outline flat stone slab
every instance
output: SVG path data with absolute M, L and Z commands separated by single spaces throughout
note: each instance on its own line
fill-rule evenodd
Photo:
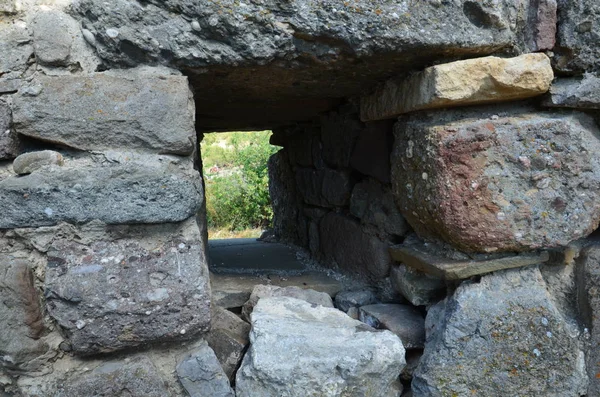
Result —
M 210 321 L 210 292 L 207 267 L 202 250 L 201 236 L 194 219 L 180 224 L 106 227 L 99 225 L 93 233 L 85 232 L 75 233 L 80 238 L 57 235 L 48 249 L 45 291 L 48 312 L 59 324 L 76 354 L 85 355 L 109 352 L 151 343 L 184 339 L 209 329 Z M 89 235 L 91 240 L 84 243 L 79 239 Z
M 176 369 L 178 378 L 185 389 L 191 397 L 235 397 L 235 393 L 230 386 L 229 381 L 220 364 L 214 351 L 205 343 L 189 354 L 178 364 Z
M 559 79 L 552 84 L 549 94 L 543 102 L 543 106 L 554 107 L 590 109 L 600 109 L 600 78 L 590 74 L 586 74 L 583 79 L 573 78 L 569 78 Z
M 440 278 L 440 279 L 455 280 L 465 279 L 472 276 L 486 274 L 500 270 L 514 268 L 543 263 L 549 260 L 549 253 L 545 251 L 540 253 L 525 253 L 513 256 L 482 260 L 452 260 L 434 255 L 428 254 L 426 245 L 411 245 L 409 246 L 397 245 L 390 248 L 390 254 L 394 260 L 415 269 Z
M 139 73 L 117 72 L 96 73 L 91 75 L 39 76 L 28 86 L 21 89 L 25 93 L 14 96 L 13 126 L 18 133 L 33 138 L 64 145 L 81 150 L 130 149 L 143 149 L 153 152 L 189 155 L 193 152 L 195 139 L 194 108 L 186 76 L 156 75 L 140 71 Z
M 97 166 L 71 168 L 67 166 L 43 169 L 26 176 L 8 178 L 0 181 L 0 228 L 34 227 L 55 225 L 64 222 L 79 224 L 95 220 L 110 224 L 151 223 L 165 223 L 182 221 L 196 214 L 202 206 L 203 192 L 199 176 L 194 176 L 159 165 L 120 164 L 103 167 Z
M 401 114 L 424 109 L 471 105 L 527 98 L 547 93 L 554 76 L 549 57 L 542 53 L 533 53 L 519 56 L 514 58 L 484 57 L 432 66 L 404 80 L 389 80 L 372 95 L 361 98 L 361 121 L 371 121 L 395 118 Z
M 436 277 L 404 264 L 392 267 L 390 274 L 391 283 L 394 289 L 415 306 L 422 306 L 431 304 L 444 298 L 447 290 L 443 275 Z M 437 274 L 437 268 L 434 272 Z
M 397 304 L 376 304 L 363 306 L 359 308 L 359 320 L 375 328 L 385 329 L 389 330 L 398 336 L 401 340 L 405 349 L 423 349 L 425 341 L 425 319 L 420 311 L 413 306 Z

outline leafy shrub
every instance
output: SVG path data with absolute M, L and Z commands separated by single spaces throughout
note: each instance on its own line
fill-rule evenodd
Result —
M 268 173 L 267 162 L 270 156 L 279 149 L 269 144 L 270 130 L 261 132 L 239 132 L 207 134 L 202 143 L 202 151 L 206 188 L 207 214 L 209 228 L 236 231 L 254 228 L 263 228 L 268 227 L 273 216 L 268 188 Z

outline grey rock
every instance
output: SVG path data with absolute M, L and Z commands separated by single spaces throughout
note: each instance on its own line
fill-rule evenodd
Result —
M 558 21 L 557 40 L 554 59 L 556 68 L 561 71 L 568 72 L 600 72 L 600 67 L 597 60 L 600 56 L 600 27 L 597 22 L 600 17 L 600 3 L 588 0 L 558 0 Z
M 204 337 L 214 352 L 223 370 L 231 382 L 235 382 L 235 374 L 241 363 L 244 354 L 249 344 L 250 325 L 235 314 L 225 309 L 218 306 L 213 306 L 211 313 L 211 329 Z
M 343 168 L 349 166 L 352 153 L 357 139 L 364 125 L 359 121 L 358 111 L 352 106 L 343 106 L 336 110 L 329 113 L 321 118 L 321 140 L 323 147 L 322 153 L 325 163 L 332 168 Z
M 51 65 L 66 65 L 70 55 L 77 26 L 76 22 L 69 16 L 62 12 L 55 10 L 47 10 L 38 12 L 32 22 L 34 43 L 34 49 L 37 63 Z
M 6 102 L 0 100 L 0 160 L 8 160 L 14 158 L 18 154 L 19 146 L 18 138 L 11 128 L 12 114 L 10 107 Z
M 28 63 L 33 53 L 32 39 L 26 25 L 21 23 L 5 23 L 0 31 L 0 53 L 4 55 L 0 59 L 0 73 L 3 78 L 16 77 L 20 77 L 28 68 Z
M 412 379 L 415 371 L 418 366 L 423 355 L 423 350 L 417 349 L 411 349 L 406 352 L 406 365 L 403 370 L 400 376 L 401 380 L 405 382 L 410 382 Z
M 114 361 L 105 362 L 91 371 L 68 379 L 57 391 L 56 397 L 84 397 L 107 396 L 150 397 L 164 397 L 170 395 L 165 383 L 156 368 L 148 357 L 142 356 L 132 360 Z
M 53 240 L 48 251 L 45 290 L 48 311 L 61 327 L 72 346 L 74 353 L 84 355 L 113 351 L 156 342 L 184 339 L 208 330 L 210 323 L 210 291 L 207 266 L 202 249 L 202 239 L 194 219 L 178 224 L 151 226 L 99 226 L 100 236 L 81 241 L 85 233 L 79 232 L 72 236 L 58 234 Z
M 140 69 L 137 74 L 124 72 L 97 73 L 81 76 L 39 76 L 23 90 L 22 95 L 16 95 L 14 99 L 13 119 L 14 127 L 18 133 L 26 136 L 83 150 L 128 149 L 142 149 L 154 152 L 190 155 L 195 146 L 194 119 L 194 107 L 186 76 L 158 75 Z
M 474 390 L 482 395 L 493 397 L 511 395 L 564 397 L 585 395 L 588 381 L 585 371 L 585 358 L 578 339 L 580 332 L 575 325 L 568 321 L 557 308 L 537 266 L 524 269 L 511 269 L 482 277 L 480 282 L 463 282 L 453 295 L 430 309 L 426 318 L 427 340 L 423 357 L 414 374 L 412 388 L 415 397 L 439 397 L 453 394 L 468 395 Z
M 281 287 L 270 285 L 259 285 L 255 286 L 249 299 L 244 305 L 242 309 L 242 317 L 248 321 L 250 321 L 253 310 L 260 299 L 271 297 L 279 297 L 283 296 L 290 297 L 308 302 L 312 305 L 315 305 L 332 308 L 334 307 L 331 297 L 326 293 L 317 291 L 310 289 L 305 289 L 295 286 Z
M 255 308 L 252 319 L 251 346 L 237 375 L 236 390 L 238 397 L 271 396 L 305 396 L 309 395 L 328 396 L 360 395 L 377 397 L 382 396 L 399 396 L 401 389 L 397 379 L 405 364 L 404 349 L 398 337 L 388 331 L 378 331 L 349 317 L 339 310 L 317 306 L 290 297 L 262 298 Z
M 54 151 L 46 150 L 45 151 L 24 153 L 18 156 L 13 163 L 13 168 L 14 172 L 20 175 L 29 174 L 43 167 L 52 165 L 61 166 L 65 163 L 63 157 L 60 153 Z
M 409 305 L 391 304 L 376 304 L 359 307 L 359 319 L 363 322 L 375 328 L 381 328 L 389 330 L 398 336 L 401 340 L 405 349 L 420 349 L 424 347 L 425 337 L 425 319 L 419 310 L 414 307 Z
M 375 294 L 371 290 L 367 289 L 361 289 L 363 290 L 347 291 L 343 291 L 336 294 L 335 299 L 335 306 L 340 310 L 344 312 L 348 312 L 351 307 L 359 307 L 372 304 L 377 302 L 377 298 Z
M 2 299 L 0 306 L 0 353 L 0 368 L 6 371 L 18 373 L 22 372 L 39 370 L 44 361 L 41 357 L 50 350 L 48 344 L 41 338 L 45 330 L 39 293 L 34 285 L 33 274 L 29 264 L 26 260 L 6 254 L 0 254 L 0 295 Z
M 235 397 L 235 394 L 231 388 L 226 375 L 220 365 L 214 352 L 207 344 L 204 344 L 184 358 L 177 366 L 176 370 L 180 381 L 188 393 L 190 397 L 204 397 L 208 396 L 215 397 Z
M 600 109 L 600 79 L 591 74 L 586 74 L 583 79 L 571 78 L 558 79 L 552 84 L 549 95 L 543 104 L 550 107 L 581 108 L 584 109 Z
M 353 185 L 349 172 L 330 169 L 329 168 L 317 170 L 310 168 L 296 168 L 295 177 L 297 188 L 306 204 L 330 208 L 337 207 L 342 207 L 348 204 Z
M 16 0 L 0 0 L 0 13 L 9 14 L 11 14 L 16 12 Z
M 392 267 L 390 275 L 394 289 L 404 297 L 411 303 L 416 306 L 429 305 L 438 301 L 444 298 L 446 293 L 446 286 L 444 281 L 438 278 L 435 278 L 405 265 L 401 264 Z
M 537 51 L 552 50 L 555 45 L 557 26 L 557 0 L 535 0 L 530 3 L 530 7 L 528 19 L 525 29 L 526 44 L 531 51 Z
M 369 179 L 355 185 L 350 200 L 350 213 L 360 219 L 363 224 L 374 226 L 378 231 L 381 236 L 391 235 L 398 236 L 404 236 L 410 229 L 410 228 L 397 206 L 390 188 L 381 184 L 373 179 Z
M 68 168 L 64 167 L 48 168 L 23 177 L 12 177 L 0 181 L 0 208 L 3 215 L 0 221 L 0 228 L 31 227 L 56 225 L 61 222 L 84 223 L 96 219 L 109 224 L 178 222 L 195 215 L 199 211 L 203 198 L 203 193 L 199 178 L 189 176 L 166 166 L 152 164 L 140 165 L 131 163 L 106 166 Z
M 322 219 L 319 226 L 320 242 L 320 249 L 326 264 L 336 266 L 344 271 L 364 276 L 371 280 L 379 280 L 386 277 L 389 273 L 392 260 L 388 251 L 388 245 L 375 236 L 366 233 L 359 223 L 343 215 L 331 212 Z
M 348 309 L 346 313 L 350 318 L 357 320 L 359 320 L 359 311 L 358 307 L 354 307 L 354 306 Z
M 403 215 L 420 236 L 440 238 L 466 252 L 485 252 L 526 251 L 539 248 L 565 246 L 570 242 L 587 235 L 597 228 L 600 218 L 600 203 L 592 199 L 600 189 L 600 160 L 593 154 L 600 151 L 600 132 L 592 119 L 581 112 L 549 113 L 533 112 L 523 109 L 500 108 L 496 106 L 459 112 L 430 114 L 411 117 L 396 125 L 396 142 L 392 160 L 392 182 L 394 195 Z
M 381 182 L 389 184 L 391 179 L 390 174 L 390 157 L 393 145 L 393 125 L 396 120 L 384 120 L 373 122 L 365 123 L 365 127 L 361 129 L 352 153 L 350 164 L 353 168 L 363 174 L 376 178 Z

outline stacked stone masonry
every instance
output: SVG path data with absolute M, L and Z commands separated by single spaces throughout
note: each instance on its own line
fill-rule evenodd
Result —
M 598 327 L 600 256 L 596 236 L 600 220 L 599 6 L 594 0 L 320 1 L 186 1 L 0 0 L 0 395 L 32 397 L 140 396 L 351 396 L 412 397 L 523 396 L 600 396 Z M 211 291 L 203 184 L 198 141 L 206 131 L 272 128 L 272 143 L 282 148 L 268 161 L 275 238 L 306 252 L 318 265 L 361 281 L 362 288 L 324 293 L 295 286 L 258 285 L 234 296 Z

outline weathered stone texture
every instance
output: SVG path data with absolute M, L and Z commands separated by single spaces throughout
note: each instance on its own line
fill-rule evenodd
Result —
M 11 128 L 12 114 L 10 107 L 6 102 L 0 100 L 0 160 L 6 160 L 11 159 L 17 156 L 19 148 L 18 138 Z
M 355 143 L 363 126 L 358 117 L 357 113 L 352 105 L 347 105 L 339 108 L 335 111 L 330 112 L 326 115 L 321 117 L 321 131 L 322 153 L 323 159 L 327 165 L 333 168 L 343 168 L 349 166 L 351 157 Z
M 352 307 L 359 307 L 376 303 L 377 302 L 377 298 L 373 291 L 369 289 L 360 289 L 362 290 L 343 291 L 335 295 L 335 306 L 342 311 L 346 313 Z
M 415 306 L 429 305 L 438 301 L 444 297 L 446 292 L 446 286 L 444 281 L 440 279 L 432 277 L 426 274 L 405 265 L 401 264 L 398 266 L 392 266 L 390 275 L 392 284 L 394 289 Z
M 27 29 L 26 23 L 6 23 L 0 30 L 0 54 L 4 54 L 0 58 L 0 79 L 14 78 L 19 77 L 28 67 L 28 62 L 33 53 L 33 48 L 30 35 Z
M 396 126 L 396 137 L 392 173 L 394 195 L 405 218 L 421 236 L 441 238 L 465 251 L 521 251 L 544 247 L 565 246 L 571 241 L 587 235 L 597 228 L 600 217 L 600 203 L 595 199 L 600 189 L 600 161 L 596 155 L 600 150 L 599 132 L 592 119 L 581 113 L 552 114 L 548 113 L 511 112 L 498 116 L 493 113 L 495 109 L 487 109 L 407 119 Z
M 44 151 L 24 153 L 16 158 L 13 163 L 13 168 L 14 172 L 20 175 L 29 174 L 43 167 L 55 165 L 60 166 L 64 164 L 63 156 L 59 153 L 54 151 L 46 150 Z
M 0 0 L 0 13 L 11 14 L 15 12 L 16 12 L 16 0 Z
M 231 388 L 226 375 L 221 367 L 213 350 L 206 344 L 203 345 L 184 358 L 177 366 L 176 370 L 180 381 L 190 397 L 235 397 L 235 393 Z
M 383 242 L 376 237 L 365 232 L 359 223 L 345 216 L 335 213 L 330 213 L 321 220 L 319 227 L 320 241 L 320 250 L 326 262 L 336 264 L 342 270 L 365 276 L 373 280 L 378 280 L 386 277 L 389 273 L 391 262 L 391 258 L 388 252 L 388 245 Z
M 191 154 L 194 149 L 195 136 L 194 123 L 194 107 L 187 78 L 182 76 L 153 74 L 142 70 L 125 72 L 108 72 L 79 76 L 38 76 L 21 94 L 15 96 L 13 114 L 14 127 L 18 133 L 34 138 L 83 150 L 126 149 L 143 149 L 154 152 L 181 154 Z
M 526 39 L 528 47 L 532 51 L 537 51 L 552 50 L 555 44 L 556 39 L 557 21 L 557 0 L 532 0 L 530 3 L 529 15 L 526 27 Z
M 532 267 L 525 269 L 509 270 L 482 277 L 480 283 L 464 282 L 451 297 L 431 308 L 428 313 L 426 323 L 428 333 L 424 354 L 414 374 L 412 389 L 415 397 L 439 397 L 453 395 L 520 396 L 576 397 L 586 394 L 588 380 L 585 371 L 584 353 L 580 348 L 579 331 L 572 323 L 568 322 L 555 305 L 538 268 Z
M 541 53 L 534 53 L 511 58 L 485 57 L 432 66 L 404 80 L 389 80 L 373 94 L 361 99 L 361 120 L 368 121 L 394 118 L 401 114 L 424 109 L 470 105 L 527 98 L 539 95 L 547 92 L 553 79 L 553 73 L 548 56 Z
M 550 107 L 580 108 L 585 109 L 600 109 L 600 79 L 591 74 L 586 74 L 583 79 L 575 78 L 569 78 L 559 79 L 552 84 L 549 94 L 543 104 Z
M 78 29 L 77 23 L 69 16 L 59 11 L 53 10 L 45 10 L 37 13 L 32 23 L 33 27 L 34 50 L 37 62 L 44 64 L 62 66 L 66 65 L 69 58 L 76 33 Z
M 179 222 L 197 214 L 202 204 L 203 193 L 199 178 L 177 171 L 166 165 L 152 163 L 140 164 L 129 163 L 108 166 L 64 167 L 47 168 L 22 177 L 12 177 L 0 181 L 0 208 L 3 215 L 0 219 L 0 228 L 31 227 L 55 225 L 61 222 L 82 223 L 96 219 L 109 224 Z
M 251 346 L 237 375 L 237 397 L 322 396 L 398 396 L 401 389 L 397 378 L 405 364 L 404 349 L 399 339 L 389 331 L 378 331 L 349 317 L 339 310 L 317 306 L 290 297 L 262 298 L 255 308 L 252 319 Z
M 155 342 L 183 339 L 209 329 L 210 320 L 210 292 L 207 267 L 203 252 L 201 238 L 195 221 L 191 220 L 178 225 L 98 227 L 95 233 L 100 235 L 84 243 L 77 238 L 56 236 L 48 249 L 45 291 L 48 311 L 61 327 L 75 352 L 84 355 L 118 350 Z
M 341 171 L 330 169 L 325 169 L 317 170 L 309 168 L 298 168 L 295 173 L 296 185 L 306 204 L 324 207 L 342 207 L 348 205 L 353 185 L 352 179 L 348 171 Z
M 375 328 L 387 329 L 397 335 L 401 340 L 405 349 L 423 349 L 425 340 L 425 321 L 423 316 L 419 310 L 414 307 L 409 305 L 393 304 L 375 304 L 360 307 L 359 312 L 359 319 L 363 322 Z

